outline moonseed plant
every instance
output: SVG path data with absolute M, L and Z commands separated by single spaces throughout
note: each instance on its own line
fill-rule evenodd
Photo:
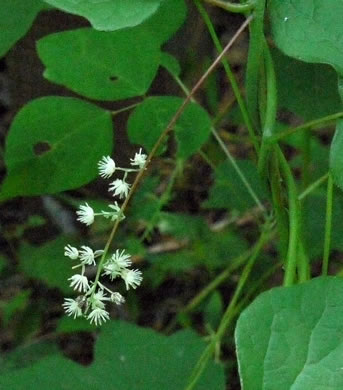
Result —
M 108 278 L 111 282 L 120 277 L 125 283 L 126 291 L 130 288 L 136 289 L 142 282 L 142 274 L 140 270 L 130 268 L 132 264 L 131 256 L 123 249 L 117 249 L 111 254 L 107 253 L 107 245 L 104 250 L 95 250 L 85 245 L 81 246 L 79 249 L 68 244 L 64 249 L 64 255 L 74 261 L 79 262 L 71 268 L 81 270 L 68 279 L 72 288 L 81 294 L 74 299 L 70 298 L 66 298 L 63 306 L 67 315 L 75 318 L 80 317 L 84 317 L 97 326 L 109 319 L 109 313 L 106 309 L 106 303 L 109 302 L 119 305 L 125 302 L 124 298 L 119 292 L 113 291 L 104 284 L 99 281 L 100 277 Z M 118 178 L 109 184 L 109 191 L 113 192 L 113 196 L 122 199 L 126 198 L 130 190 L 130 184 L 126 181 L 129 173 L 138 172 L 144 169 L 147 157 L 140 149 L 130 161 L 132 168 L 125 168 L 117 167 L 113 159 L 108 156 L 104 156 L 98 163 L 99 174 L 103 179 L 108 179 L 117 171 L 124 171 L 123 178 Z M 96 212 L 86 203 L 80 206 L 77 212 L 77 220 L 89 226 L 93 223 L 96 216 L 102 216 L 112 221 L 121 220 L 125 218 L 121 209 L 116 201 L 109 205 L 109 210 L 106 211 Z M 86 275 L 86 266 L 93 266 L 98 267 L 94 281 L 89 281 Z

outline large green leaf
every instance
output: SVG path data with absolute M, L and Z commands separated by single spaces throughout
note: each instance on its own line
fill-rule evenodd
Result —
M 34 390 L 38 389 L 60 390 L 82 390 L 86 389 L 103 390 L 113 389 L 118 390 L 179 390 L 184 388 L 195 364 L 203 350 L 204 344 L 199 336 L 190 331 L 179 332 L 169 337 L 157 333 L 149 329 L 142 328 L 122 322 L 110 322 L 104 326 L 97 342 L 95 353 L 95 361 L 91 366 L 86 368 L 62 357 L 49 357 L 30 367 L 15 371 L 10 371 L 7 375 L 3 372 L 0 378 L 0 387 L 5 389 L 18 390 Z M 225 390 L 225 383 L 223 369 L 210 362 L 196 390 Z M 55 380 L 60 377 L 60 381 Z
M 0 10 L 0 57 L 4 56 L 9 49 L 21 38 L 24 36 L 31 26 L 38 13 L 44 6 L 41 0 L 2 0 Z
M 37 46 L 39 55 L 46 68 L 44 75 L 50 81 L 64 85 L 74 91 L 90 98 L 102 100 L 117 100 L 142 95 L 146 92 L 154 78 L 158 69 L 160 61 L 160 54 L 159 43 L 153 40 L 149 34 L 137 33 L 132 28 L 108 33 L 101 32 L 88 28 L 81 29 L 52 34 L 39 41 Z
M 331 145 L 330 152 L 330 169 L 334 180 L 337 185 L 343 190 L 343 152 L 342 154 L 343 148 L 343 120 L 337 121 L 336 131 Z
M 17 115 L 12 123 L 6 144 L 5 159 L 7 170 L 7 176 L 2 186 L 0 196 L 1 201 L 19 195 L 33 195 L 53 193 L 79 187 L 87 183 L 97 176 L 97 163 L 103 155 L 111 153 L 112 147 L 112 123 L 110 113 L 92 104 L 74 98 L 54 97 L 45 97 L 29 102 Z
M 343 0 L 274 0 L 268 2 L 270 15 L 271 27 L 274 40 L 278 48 L 288 55 L 303 61 L 317 63 L 324 63 L 331 64 L 341 74 L 343 74 L 343 59 L 342 42 L 343 26 L 342 22 L 343 6 Z
M 42 246 L 36 247 L 25 243 L 21 245 L 19 253 L 19 269 L 28 277 L 41 281 L 51 288 L 58 288 L 68 295 L 73 291 L 69 286 L 68 278 L 72 276 L 74 273 L 72 269 L 72 263 L 69 258 L 64 256 L 64 247 L 66 244 L 66 238 L 61 236 L 55 240 L 48 242 Z
M 341 103 L 337 86 L 337 75 L 332 67 L 322 64 L 311 64 L 296 60 L 284 55 L 276 49 L 272 51 L 277 76 L 278 96 L 280 106 L 289 110 L 295 113 L 307 121 L 315 119 L 341 111 Z
M 227 160 L 217 166 L 215 172 L 215 183 L 210 189 L 209 199 L 204 202 L 202 206 L 209 208 L 220 208 L 240 211 L 241 213 L 256 205 L 251 195 L 233 167 Z M 237 163 L 252 188 L 260 199 L 265 197 L 265 193 L 262 185 L 259 179 L 256 168 L 252 162 L 247 160 L 238 160 Z
M 78 15 L 84 17 L 89 20 L 93 27 L 98 30 L 107 31 L 111 31 L 133 26 L 140 24 L 157 10 L 163 0 L 85 0 L 43 0 L 47 3 L 69 13 Z
M 164 0 L 163 4 L 154 15 L 141 25 L 135 27 L 109 33 L 101 32 L 86 28 L 52 34 L 38 41 L 37 47 L 39 56 L 46 67 L 44 75 L 50 81 L 63 85 L 80 94 L 93 99 L 108 100 L 124 99 L 145 94 L 156 74 L 160 63 L 165 64 L 167 59 L 175 69 L 175 59 L 162 53 L 160 49 L 161 44 L 171 36 L 181 25 L 185 16 L 185 6 L 183 0 Z M 169 19 L 172 13 L 174 18 Z
M 128 124 L 128 134 L 131 142 L 144 146 L 146 150 L 150 151 L 157 140 L 183 102 L 182 98 L 168 96 L 152 97 L 147 99 L 134 110 L 129 119 Z M 202 107 L 195 103 L 190 103 L 186 108 L 174 127 L 174 132 L 178 145 L 177 155 L 179 158 L 186 159 L 199 150 L 207 140 L 209 136 L 211 128 L 211 121 L 207 113 Z
M 238 321 L 235 333 L 240 373 L 242 383 L 244 390 L 339 390 L 343 389 L 343 299 L 343 279 L 328 277 L 315 279 L 303 284 L 286 288 L 275 288 L 260 295 L 241 315 Z

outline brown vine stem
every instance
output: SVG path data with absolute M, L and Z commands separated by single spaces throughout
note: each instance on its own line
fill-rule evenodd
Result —
M 133 183 L 129 193 L 122 205 L 121 210 L 123 214 L 131 198 L 144 174 L 147 167 L 163 141 L 168 134 L 174 127 L 176 123 L 195 94 L 218 65 L 222 59 L 235 42 L 240 35 L 249 24 L 253 18 L 251 15 L 242 24 L 220 54 L 211 65 L 194 86 L 172 118 L 169 123 L 156 142 L 149 154 L 145 165 L 143 169 L 139 171 Z M 104 261 L 111 243 L 120 223 L 119 217 L 115 222 L 109 237 L 104 248 L 104 251 L 99 263 L 92 291 L 92 296 L 95 292 L 100 275 Z

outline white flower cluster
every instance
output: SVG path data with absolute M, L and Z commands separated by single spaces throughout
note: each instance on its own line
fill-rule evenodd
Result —
M 108 277 L 112 281 L 117 278 L 121 278 L 125 283 L 127 291 L 130 287 L 134 289 L 142 283 L 142 274 L 140 270 L 128 268 L 132 265 L 131 256 L 123 250 L 117 249 L 110 257 L 102 250 L 94 250 L 87 246 L 83 246 L 79 249 L 70 245 L 66 245 L 64 255 L 73 260 L 78 260 L 78 264 L 72 267 L 73 269 L 80 268 L 81 272 L 74 275 L 68 279 L 72 288 L 82 294 L 75 299 L 66 298 L 63 306 L 67 314 L 75 318 L 80 317 L 85 317 L 97 326 L 109 319 L 109 313 L 106 309 L 105 304 L 108 301 L 119 305 L 125 302 L 124 297 L 118 292 L 114 292 L 99 281 L 100 276 Z M 99 175 L 104 178 L 110 178 L 116 170 L 124 171 L 124 175 L 123 179 L 117 179 L 110 184 L 109 191 L 114 191 L 114 196 L 119 196 L 120 199 L 126 197 L 130 189 L 130 185 L 125 181 L 129 172 L 137 172 L 145 167 L 147 156 L 140 151 L 130 160 L 132 166 L 138 166 L 138 168 L 124 168 L 116 167 L 115 163 L 109 156 L 103 157 L 101 161 L 98 163 Z M 100 215 L 113 221 L 125 218 L 119 206 L 116 201 L 113 205 L 109 205 L 110 211 L 102 211 L 98 214 L 86 203 L 80 206 L 77 212 L 77 220 L 87 225 L 92 225 L 96 216 Z M 85 274 L 86 266 L 94 266 L 98 267 L 97 273 L 94 281 L 89 281 Z M 97 266 L 96 260 L 100 256 L 100 261 Z

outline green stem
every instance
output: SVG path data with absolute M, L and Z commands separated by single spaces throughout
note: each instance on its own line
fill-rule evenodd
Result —
M 326 173 L 317 180 L 310 185 L 298 196 L 298 200 L 302 200 L 306 197 L 314 190 L 327 180 L 329 176 L 329 173 Z
M 310 174 L 311 156 L 311 134 L 308 132 L 306 132 L 302 134 L 302 144 L 303 148 L 302 155 L 303 162 L 302 173 L 302 189 L 305 189 L 309 184 L 311 180 Z
M 228 61 L 223 57 L 222 63 L 227 76 L 230 83 L 240 109 L 244 122 L 246 126 L 252 143 L 254 147 L 257 154 L 259 150 L 259 146 L 255 131 L 252 124 L 251 118 L 249 117 L 248 110 L 242 97 L 236 78 L 231 69 Z M 222 52 L 223 49 L 214 27 L 208 14 L 205 9 L 202 5 L 199 0 L 193 0 L 196 6 L 208 29 L 209 33 L 216 48 L 218 52 Z
M 235 259 L 231 262 L 229 266 L 194 297 L 184 308 L 180 313 L 187 313 L 192 311 L 213 291 L 219 286 L 237 269 L 250 257 L 255 250 L 258 244 L 258 241 L 254 246 L 240 255 Z M 272 231 L 269 236 L 266 242 L 271 240 L 275 235 L 275 231 Z
M 259 124 L 258 107 L 258 95 L 259 83 L 260 69 L 264 47 L 264 43 L 265 39 L 264 34 L 264 22 L 265 0 L 257 0 L 253 14 L 254 18 L 250 26 L 250 37 L 248 57 L 246 72 L 246 79 L 245 83 L 246 87 L 246 97 L 248 112 L 254 127 L 259 129 L 258 122 Z
M 283 131 L 277 134 L 272 137 L 271 141 L 275 142 L 283 139 L 290 135 L 303 130 L 316 130 L 322 128 L 323 126 L 327 126 L 328 122 L 331 122 L 343 117 L 343 112 L 339 112 L 334 114 L 314 120 L 305 123 L 301 125 L 294 128 L 290 128 Z
M 137 102 L 139 103 L 135 103 L 131 105 L 124 107 L 120 109 L 111 111 L 111 114 L 114 116 L 118 114 L 129 110 L 136 107 L 137 106 L 141 104 L 141 102 Z
M 328 269 L 330 250 L 331 243 L 332 225 L 333 198 L 334 187 L 333 182 L 332 176 L 330 173 L 328 177 L 327 190 L 327 195 L 326 214 L 325 235 L 324 244 L 324 248 L 322 268 L 322 275 L 325 276 L 328 274 Z
M 275 123 L 276 119 L 277 107 L 277 100 L 276 79 L 273 61 L 268 47 L 266 42 L 264 40 L 264 45 L 266 80 L 266 86 L 267 94 L 266 105 L 265 118 L 263 126 L 262 141 L 259 158 L 258 165 L 258 170 L 261 177 L 266 177 L 266 170 L 271 148 L 273 144 L 270 140 L 274 132 Z
M 218 7 L 230 12 L 235 13 L 244 13 L 249 11 L 253 9 L 254 5 L 254 3 L 250 2 L 249 3 L 241 4 L 231 3 L 227 1 L 217 0 L 204 0 L 209 4 Z
M 266 218 L 266 210 L 262 203 L 261 202 L 250 184 L 246 178 L 244 174 L 237 164 L 234 158 L 231 154 L 229 150 L 219 136 L 215 129 L 212 126 L 211 130 L 214 137 L 230 162 L 241 180 L 246 188 L 248 192 L 260 210 L 265 216 Z
M 234 158 L 222 140 L 213 126 L 212 125 L 211 130 L 212 134 L 216 140 L 222 150 L 232 165 L 234 169 L 246 188 L 248 192 L 262 213 L 266 216 L 266 210 L 262 203 L 259 199 L 255 192 L 242 171 L 239 167 Z M 176 76 L 174 76 L 175 79 L 187 96 L 189 92 L 187 88 L 180 79 Z M 196 101 L 193 98 L 192 101 Z
M 309 280 L 310 278 L 310 270 L 308 258 L 303 244 L 301 240 L 299 240 L 298 245 L 299 245 L 298 250 L 298 265 L 297 270 L 298 268 L 298 273 L 299 283 L 303 283 Z
M 289 286 L 294 283 L 297 263 L 298 236 L 300 232 L 299 226 L 300 222 L 299 209 L 296 184 L 290 168 L 287 161 L 284 156 L 280 148 L 278 148 L 280 167 L 287 184 L 288 191 L 289 213 L 289 242 L 286 263 L 286 270 L 284 280 L 284 286 Z
M 281 257 L 281 259 L 285 260 L 287 255 L 288 240 L 289 236 L 288 222 L 288 218 L 285 205 L 285 200 L 283 194 L 282 181 L 280 173 L 279 165 L 279 161 L 278 157 L 277 148 L 273 147 L 270 170 L 270 184 L 272 197 L 273 207 L 275 211 L 276 218 L 279 235 L 279 250 Z
M 181 313 L 188 313 L 194 310 L 207 296 L 219 286 L 237 269 L 250 257 L 254 250 L 254 247 L 253 247 L 243 253 L 233 260 L 227 268 L 214 279 L 203 289 L 182 309 Z
M 204 370 L 217 345 L 225 333 L 236 313 L 236 305 L 251 272 L 254 264 L 268 239 L 270 232 L 269 222 L 267 222 L 255 247 L 252 255 L 243 270 L 237 286 L 228 306 L 223 316 L 217 331 L 210 343 L 206 348 L 197 363 L 190 378 L 189 383 L 184 390 L 192 390 L 195 386 Z

